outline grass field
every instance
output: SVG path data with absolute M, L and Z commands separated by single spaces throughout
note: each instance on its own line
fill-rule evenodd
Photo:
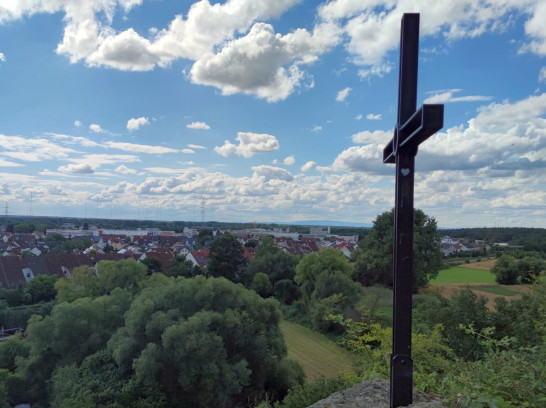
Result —
M 298 361 L 302 366 L 306 375 L 307 381 L 312 381 L 320 377 L 321 375 L 327 378 L 333 377 L 342 371 L 351 369 L 354 358 L 351 354 L 326 337 L 298 324 L 286 321 L 282 321 L 280 325 L 282 331 L 284 335 L 288 351 L 288 358 Z
M 434 285 L 439 284 L 469 283 L 488 283 L 495 284 L 495 275 L 488 270 L 474 269 L 463 267 L 454 267 L 447 269 L 441 270 L 436 278 L 429 283 Z

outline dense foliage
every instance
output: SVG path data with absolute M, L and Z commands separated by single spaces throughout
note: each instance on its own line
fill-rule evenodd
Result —
M 365 286 L 382 285 L 392 288 L 393 280 L 393 249 L 394 209 L 378 216 L 374 222 L 372 230 L 359 244 L 359 249 L 353 253 L 352 257 L 355 261 L 355 278 Z M 427 285 L 430 280 L 436 277 L 442 265 L 442 256 L 440 251 L 436 220 L 428 216 L 421 210 L 414 209 L 414 246 L 413 260 L 414 268 L 414 291 Z
M 496 281 L 501 284 L 512 285 L 518 283 L 529 283 L 533 282 L 535 278 L 541 274 L 541 272 L 546 270 L 546 263 L 542 258 L 540 254 L 536 252 L 531 252 L 513 251 L 515 252 L 506 253 L 499 257 L 491 271 L 496 275 Z
M 259 402 L 265 398 L 280 399 L 295 385 L 303 383 L 303 373 L 299 365 L 286 359 L 286 349 L 279 325 L 280 314 L 276 301 L 263 299 L 254 292 L 221 278 L 173 278 L 160 274 L 146 275 L 146 266 L 131 260 L 116 262 L 100 262 L 97 271 L 81 269 L 56 284 L 58 289 L 57 302 L 49 315 L 31 317 L 24 338 L 14 338 L 0 343 L 0 392 L 10 404 L 29 402 L 38 407 L 211 407 L 229 407 L 245 405 L 252 401 Z

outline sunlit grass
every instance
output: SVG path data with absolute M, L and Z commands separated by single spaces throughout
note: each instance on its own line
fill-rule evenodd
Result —
M 459 267 L 454 267 L 447 269 L 441 270 L 436 278 L 429 282 L 432 284 L 445 284 L 468 283 L 495 283 L 495 275 L 489 271 Z
M 327 337 L 295 323 L 287 321 L 282 321 L 280 325 L 282 331 L 284 335 L 288 351 L 288 358 L 299 362 L 302 366 L 306 375 L 306 381 L 312 381 L 322 376 L 328 378 L 333 377 L 343 371 L 350 370 L 354 361 L 354 358 L 351 353 L 341 347 Z

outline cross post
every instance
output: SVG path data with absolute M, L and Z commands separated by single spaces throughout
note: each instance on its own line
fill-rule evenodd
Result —
M 411 357 L 412 299 L 412 291 L 414 279 L 413 248 L 414 175 L 415 159 L 419 144 L 443 127 L 444 105 L 424 105 L 416 111 L 419 37 L 419 14 L 413 13 L 403 15 L 401 26 L 398 108 L 398 121 L 395 128 L 393 138 L 384 148 L 383 157 L 384 163 L 396 163 L 394 226 L 393 275 L 393 339 L 391 359 L 390 394 L 390 408 L 411 405 L 413 396 L 413 361 Z

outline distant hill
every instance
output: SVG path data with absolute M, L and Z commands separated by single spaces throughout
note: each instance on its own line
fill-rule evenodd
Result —
M 343 227 L 368 228 L 372 227 L 374 225 L 370 223 L 363 223 L 344 221 L 322 220 L 309 220 L 305 221 L 297 221 L 282 223 L 288 225 L 320 226 Z

